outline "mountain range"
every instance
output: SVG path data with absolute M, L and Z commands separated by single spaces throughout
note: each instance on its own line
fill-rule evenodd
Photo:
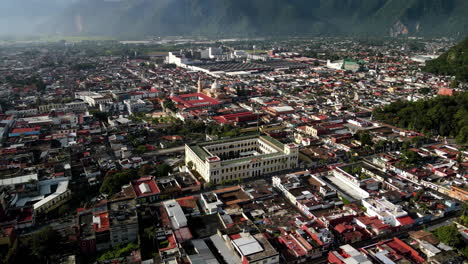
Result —
M 261 36 L 290 35 L 336 35 L 341 34 L 352 35 L 357 34 L 382 36 L 395 35 L 468 36 L 468 0 L 463 0 L 62 0 L 68 3 L 67 7 L 50 15 L 49 19 L 34 31 L 54 33 L 65 35 L 76 34 L 87 35 L 126 36 L 161 35 Z M 44 0 L 44 2 L 57 2 L 60 0 Z

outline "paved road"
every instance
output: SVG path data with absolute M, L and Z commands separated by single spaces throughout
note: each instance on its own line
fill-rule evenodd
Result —
M 150 152 L 144 153 L 143 156 L 150 157 L 150 156 L 163 155 L 177 153 L 183 153 L 185 150 L 185 146 L 182 146 L 178 147 L 166 149 L 163 149 Z

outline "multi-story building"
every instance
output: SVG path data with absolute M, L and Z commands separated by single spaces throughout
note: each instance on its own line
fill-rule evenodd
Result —
M 166 62 L 169 64 L 174 64 L 178 66 L 179 67 L 184 67 L 189 61 L 185 56 L 179 52 L 169 52 L 168 56 L 166 58 Z
M 81 100 L 75 100 L 75 101 L 68 103 L 65 104 L 59 103 L 42 105 L 38 106 L 38 111 L 41 113 L 47 113 L 53 110 L 60 111 L 85 111 L 88 107 L 87 103 Z
M 36 214 L 48 212 L 58 207 L 64 203 L 71 199 L 71 191 L 68 187 L 69 183 L 69 179 L 65 178 L 58 178 L 54 179 L 46 180 L 38 182 L 38 187 L 40 191 L 40 194 L 45 197 L 32 205 Z
M 138 218 L 136 208 L 136 200 L 121 200 L 119 201 L 113 201 L 108 204 L 109 211 L 110 233 L 111 244 L 113 247 L 118 245 L 132 242 L 137 240 L 138 234 Z
M 298 163 L 298 146 L 295 144 L 284 144 L 271 137 L 265 136 L 248 136 L 203 143 L 197 145 L 185 146 L 186 165 L 191 169 L 198 172 L 205 181 L 216 184 L 221 182 L 241 179 L 264 175 L 291 169 L 297 167 Z
M 324 127 L 317 125 L 315 126 L 306 126 L 305 131 L 306 134 L 317 138 L 318 137 L 320 136 L 328 133 L 328 130 Z
M 254 234 L 246 232 L 237 233 L 226 230 L 218 230 L 218 234 L 211 237 L 213 242 L 218 249 L 222 258 L 227 263 L 263 264 L 272 264 L 279 263 L 280 259 L 279 254 L 265 237 L 262 233 Z
M 79 230 L 79 246 L 82 254 L 93 254 L 97 252 L 109 249 L 111 245 L 110 243 L 109 220 L 109 214 L 106 205 L 101 206 L 97 206 L 89 210 L 80 211 L 78 214 Z
M 185 94 L 171 97 L 171 99 L 176 105 L 180 109 L 188 111 L 197 110 L 213 110 L 218 108 L 221 106 L 221 102 L 202 93 L 193 93 L 191 94 Z
M 352 190 L 354 198 L 364 199 L 370 197 L 370 195 L 367 191 L 362 188 L 365 185 L 363 180 L 359 177 L 355 175 L 348 173 L 346 168 L 350 167 L 357 166 L 356 164 L 353 164 L 334 168 L 333 173 L 333 177 L 338 180 L 334 183 L 339 185 L 339 186 L 348 190 Z
M 182 228 L 187 226 L 187 219 L 181 207 L 177 202 L 176 200 L 169 200 L 164 202 L 163 201 L 163 205 L 166 210 L 171 222 L 172 228 L 175 230 Z
M 124 100 L 124 104 L 126 105 L 127 109 L 127 110 L 131 115 L 139 112 L 146 111 L 147 109 L 146 102 L 140 99 L 130 99 L 128 100 Z
M 101 104 L 111 103 L 113 102 L 113 98 L 109 95 L 105 95 L 94 92 L 78 92 L 80 93 L 75 93 L 75 97 L 82 100 L 88 104 L 93 107 L 98 105 Z
M 222 201 L 220 201 L 215 193 L 211 192 L 206 192 L 208 193 L 203 193 L 200 197 L 200 203 L 204 211 L 208 214 L 212 214 L 217 213 L 222 206 L 223 205 Z
M 366 214 L 372 217 L 375 216 L 386 224 L 396 227 L 397 226 L 407 225 L 415 222 L 409 217 L 407 212 L 402 209 L 401 206 L 392 203 L 384 198 L 380 199 L 374 199 L 370 198 L 362 200 L 363 207 L 366 207 Z

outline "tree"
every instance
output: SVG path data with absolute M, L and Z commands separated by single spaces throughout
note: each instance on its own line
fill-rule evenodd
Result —
M 450 75 L 455 76 L 458 81 L 464 82 L 468 81 L 468 42 L 468 38 L 467 38 L 443 54 L 436 59 L 427 62 L 425 67 L 423 69 L 424 71 L 429 72 L 436 74 L 443 75 Z
M 444 136 L 456 138 L 459 144 L 468 144 L 468 92 L 463 92 L 450 97 L 448 96 L 440 96 L 425 100 L 421 100 L 414 102 L 402 101 L 398 101 L 380 108 L 376 109 L 373 113 L 374 118 L 384 123 L 417 131 L 434 136 Z
M 153 167 L 151 165 L 147 164 L 146 164 L 142 166 L 141 166 L 138 171 L 138 176 L 140 177 L 144 177 L 150 175 L 150 174 L 153 170 Z
M 163 68 L 169 69 L 173 69 L 177 68 L 177 65 L 175 64 L 165 64 L 164 63 Z
M 91 63 L 79 63 L 81 64 L 76 64 L 71 67 L 71 69 L 76 71 L 87 70 L 91 70 L 96 68 L 96 65 L 95 65 Z
M 156 173 L 157 177 L 164 177 L 168 175 L 171 170 L 171 167 L 168 165 L 164 163 L 159 165 L 158 166 L 156 169 Z
M 464 126 L 460 131 L 458 134 L 456 138 L 456 142 L 459 144 L 463 144 L 464 145 L 468 144 L 468 126 Z
M 99 112 L 101 111 L 93 113 L 93 116 L 101 122 L 106 123 L 108 122 L 108 118 L 111 114 L 107 112 Z
M 141 154 L 142 154 L 148 151 L 147 147 L 144 145 L 139 145 L 135 150 L 136 153 Z
M 420 206 L 421 211 L 425 214 L 428 212 L 429 208 L 427 204 L 425 203 L 421 203 Z
M 467 260 L 468 258 L 468 246 L 466 246 L 461 250 L 460 250 L 463 255 Z
M 463 155 L 461 151 L 457 154 L 456 161 L 459 165 L 463 162 Z
M 463 203 L 462 206 L 461 211 L 462 215 L 467 216 L 468 216 L 468 205 L 467 203 Z
M 45 260 L 50 259 L 50 255 L 57 253 L 60 245 L 61 238 L 59 233 L 50 227 L 47 227 L 32 235 L 30 242 L 31 249 L 32 253 L 40 259 Z
M 403 142 L 402 146 L 402 150 L 407 150 L 411 147 L 411 143 L 408 141 L 404 141 L 406 142 Z
M 343 196 L 339 196 L 339 197 L 342 201 L 344 205 L 350 204 L 351 203 L 348 199 Z
M 458 247 L 462 242 L 461 238 L 456 225 L 452 224 L 453 225 L 439 227 L 434 231 L 434 235 L 442 242 L 452 247 Z
M 163 104 L 164 108 L 168 109 L 174 112 L 177 111 L 177 107 L 176 106 L 172 100 L 166 100 Z
M 70 208 L 68 204 L 63 204 L 65 205 L 61 205 L 58 210 L 58 214 L 61 216 L 64 216 L 68 214 L 69 212 L 70 214 Z
M 358 134 L 359 140 L 362 144 L 364 146 L 371 146 L 373 144 L 372 139 L 372 135 L 370 135 L 370 133 L 366 131 Z
M 419 154 L 413 151 L 409 150 L 403 150 L 402 155 L 403 153 L 403 157 L 405 164 L 412 165 L 416 164 L 421 161 L 422 158 L 421 157 Z
M 468 227 L 468 215 L 462 215 L 460 218 L 460 223 L 465 226 Z
M 419 88 L 419 93 L 424 94 L 422 95 L 426 95 L 430 93 L 431 91 L 431 89 L 429 88 L 421 88 L 420 90 Z
M 419 201 L 421 197 L 424 193 L 425 191 L 424 189 L 420 189 L 414 196 L 412 199 L 413 202 L 415 202 Z
M 139 245 L 132 243 L 128 243 L 130 244 L 119 246 L 118 246 L 102 254 L 97 260 L 103 262 L 120 258 L 128 256 L 134 251 L 139 249 Z
M 42 79 L 37 79 L 34 81 L 34 85 L 36 86 L 37 91 L 41 92 L 41 93 L 45 91 L 46 89 L 46 85 Z
M 451 88 L 458 88 L 460 84 L 461 83 L 457 80 L 455 80 L 451 82 L 450 87 Z
M 128 169 L 126 170 L 121 171 L 123 172 L 116 173 L 107 177 L 105 177 L 103 183 L 100 188 L 100 192 L 108 195 L 112 195 L 120 191 L 122 186 L 131 183 L 129 182 L 138 178 L 138 175 L 136 171 L 132 169 Z
M 188 169 L 192 170 L 194 167 L 194 163 L 191 161 L 190 160 L 187 164 Z
M 383 140 L 378 141 L 375 145 L 374 143 L 374 147 L 375 151 L 381 152 L 379 151 L 384 151 L 388 142 Z
M 155 240 L 157 236 L 157 230 L 155 226 L 150 226 L 152 227 L 145 228 L 144 231 L 145 236 L 152 241 L 153 245 L 153 250 L 155 247 Z
M 425 140 L 425 138 L 423 137 L 418 136 L 418 137 L 411 138 L 410 141 L 412 145 L 414 148 L 418 148 L 422 146 Z

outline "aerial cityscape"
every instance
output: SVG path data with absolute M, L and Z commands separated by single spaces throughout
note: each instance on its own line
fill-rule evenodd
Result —
M 378 264 L 468 264 L 468 18 L 468 5 L 462 1 L 411 0 L 404 8 L 390 0 L 334 1 L 240 0 L 235 9 L 231 0 L 156 1 L 98 0 L 95 9 L 106 7 L 100 16 L 89 10 L 94 4 L 87 0 L 44 1 L 38 9 L 34 0 L 30 0 L 29 7 L 7 0 L 3 9 L 6 19 L 11 12 L 11 21 L 0 19 L 0 263 L 64 263 L 266 264 L 285 263 Z M 30 26 L 18 22 L 23 18 L 15 12 L 32 18 Z M 45 8 L 61 15 L 45 19 Z M 311 11 L 299 10 L 312 3 L 318 6 Z M 393 10 L 405 14 L 397 18 L 386 13 Z M 50 31 L 33 33 L 37 25 Z M 336 17 L 324 20 L 335 9 Z M 27 13 L 37 8 L 37 17 Z M 384 18 L 396 20 L 383 25 Z M 169 8 L 179 10 L 169 16 Z M 140 11 L 142 19 L 132 19 Z M 111 14 L 121 17 L 117 23 Z M 11 25 L 18 23 L 17 33 Z

